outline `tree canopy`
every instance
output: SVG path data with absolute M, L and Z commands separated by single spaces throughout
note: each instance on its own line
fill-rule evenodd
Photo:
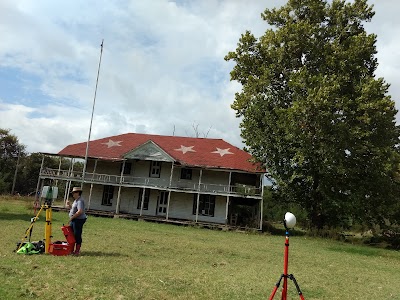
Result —
M 10 192 L 13 180 L 18 159 L 18 156 L 23 157 L 26 155 L 25 150 L 25 146 L 19 143 L 18 139 L 15 135 L 11 134 L 9 129 L 0 129 L 0 193 Z
M 351 2 L 340 0 L 289 0 L 283 7 L 265 10 L 262 17 L 271 27 L 258 39 L 249 30 L 242 34 L 235 52 L 231 52 L 224 58 L 235 62 L 230 78 L 242 84 L 242 90 L 236 94 L 232 107 L 241 119 L 241 134 L 247 149 L 257 160 L 265 165 L 280 194 L 288 201 L 300 204 L 306 211 L 312 225 L 320 228 L 325 225 L 335 226 L 348 224 L 355 221 L 371 224 L 381 223 L 391 217 L 388 208 L 398 204 L 398 182 L 397 177 L 399 162 L 398 144 L 399 140 L 399 129 L 395 122 L 396 113 L 395 104 L 388 93 L 388 85 L 383 78 L 376 78 L 375 73 L 378 63 L 376 57 L 376 35 L 367 33 L 362 24 L 371 20 L 374 15 L 373 7 L 368 5 L 367 0 L 355 0 Z
M 15 183 L 15 187 L 14 192 L 25 195 L 34 193 L 36 190 L 42 161 L 44 158 L 44 165 L 47 167 L 57 169 L 59 166 L 64 169 L 68 169 L 70 165 L 70 161 L 64 158 L 60 159 L 55 157 L 51 157 L 40 153 L 32 153 L 30 154 L 26 152 L 26 146 L 20 143 L 17 137 L 8 129 L 4 129 L 0 128 L 0 194 L 9 194 L 12 190 L 13 183 Z M 75 162 L 74 165 L 75 170 L 82 170 L 82 162 Z M 64 187 L 60 186 L 60 192 L 63 192 Z

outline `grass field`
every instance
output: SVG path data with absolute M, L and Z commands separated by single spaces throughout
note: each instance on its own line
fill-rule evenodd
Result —
M 120 219 L 89 217 L 83 232 L 82 256 L 22 255 L 14 253 L 16 243 L 23 237 L 33 215 L 30 201 L 0 198 L 0 299 L 201 299 L 267 299 L 283 269 L 284 236 L 275 236 L 264 234 L 221 231 Z M 334 241 L 293 235 L 290 239 L 289 272 L 295 274 L 306 300 L 317 299 L 400 299 L 400 252 L 342 243 Z M 69 220 L 66 212 L 53 212 L 53 240 L 64 240 L 60 227 Z M 44 239 L 44 212 L 34 226 L 32 241 Z M 294 285 L 289 281 L 289 299 L 298 299 Z M 281 299 L 279 290 L 274 299 Z

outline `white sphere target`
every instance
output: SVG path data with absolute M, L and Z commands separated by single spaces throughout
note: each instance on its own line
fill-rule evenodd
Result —
M 288 212 L 285 215 L 284 219 L 285 223 L 285 226 L 288 228 L 294 228 L 294 227 L 296 224 L 296 218 L 292 213 Z

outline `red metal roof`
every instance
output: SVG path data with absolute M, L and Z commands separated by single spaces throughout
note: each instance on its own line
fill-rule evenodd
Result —
M 183 165 L 206 168 L 219 168 L 261 173 L 265 172 L 259 165 L 250 162 L 252 156 L 248 153 L 232 145 L 221 139 L 199 138 L 171 136 L 152 135 L 148 134 L 128 133 L 126 134 L 118 135 L 90 141 L 89 146 L 88 157 L 108 160 L 123 159 L 126 153 L 149 141 L 153 142 L 157 145 L 177 162 Z M 57 154 L 61 155 L 79 157 L 85 157 L 86 149 L 86 142 L 73 144 L 66 147 Z

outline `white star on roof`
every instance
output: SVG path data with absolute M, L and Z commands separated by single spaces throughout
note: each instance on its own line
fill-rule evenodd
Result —
M 101 144 L 107 145 L 108 149 L 109 148 L 116 146 L 122 146 L 119 144 L 123 141 L 114 141 L 110 139 L 109 140 L 107 143 L 103 143 Z
M 182 146 L 178 149 L 175 149 L 173 150 L 180 151 L 184 154 L 187 152 L 197 152 L 194 150 L 193 149 L 194 146 L 190 146 L 188 147 L 181 145 Z
M 210 153 L 216 153 L 220 154 L 221 157 L 225 155 L 226 154 L 235 154 L 229 151 L 230 148 L 225 149 L 221 149 L 217 147 L 217 150 Z

